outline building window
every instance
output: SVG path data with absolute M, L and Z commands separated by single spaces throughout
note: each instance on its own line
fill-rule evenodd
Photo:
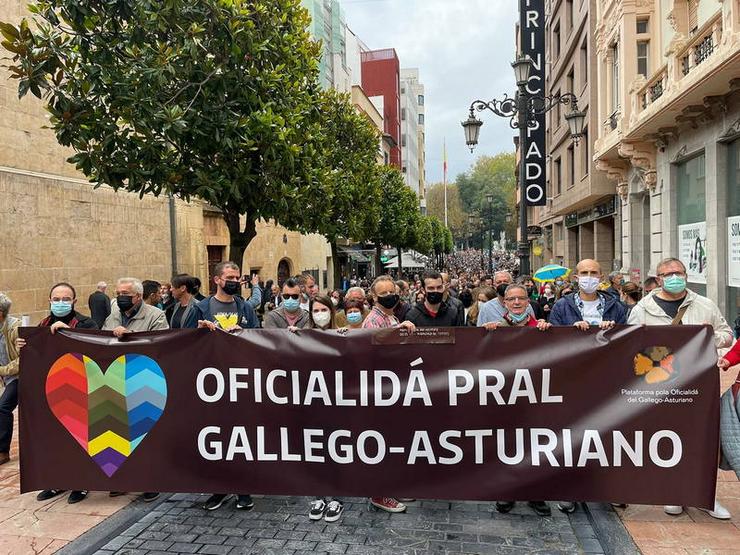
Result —
M 585 176 L 589 174 L 590 170 L 590 149 L 588 131 L 585 127 L 580 142 L 582 146 L 583 155 L 582 160 L 582 174 Z
M 418 121 L 419 125 L 424 125 L 425 123 L 425 115 L 423 114 L 419 114 L 418 117 Z
M 638 19 L 636 22 L 636 33 L 639 34 L 647 34 L 649 31 L 648 22 L 650 21 L 647 19 Z
M 554 124 L 555 129 L 559 128 L 561 121 L 561 107 L 560 103 L 555 103 L 554 115 L 555 120 Z M 556 97 L 559 97 L 561 95 L 561 91 L 559 89 L 555 94 Z
M 585 86 L 588 82 L 588 72 L 589 68 L 588 51 L 588 39 L 586 38 L 583 42 L 580 49 L 580 62 L 582 85 Z
M 555 191 L 556 196 L 561 194 L 562 188 L 562 167 L 561 158 L 557 158 L 554 163 Z
M 574 93 L 575 91 L 574 80 L 574 68 L 572 67 L 570 71 L 567 75 L 567 92 L 570 93 Z
M 705 175 L 705 156 L 704 153 L 676 165 L 676 189 L 678 250 L 679 256 L 687 267 L 689 275 L 688 281 L 694 283 L 703 281 L 695 279 L 697 275 L 706 272 L 703 267 L 706 263 L 706 244 L 700 243 L 707 237 L 697 237 L 697 242 L 691 244 L 689 252 L 683 254 L 681 246 L 685 246 L 681 236 L 681 226 L 704 223 L 704 227 L 706 231 L 706 198 Z M 702 284 L 696 286 L 692 285 L 694 291 L 702 295 L 706 295 L 706 286 Z
M 637 46 L 637 73 L 645 77 L 648 77 L 649 67 L 649 41 L 638 41 Z
M 688 25 L 689 35 L 691 36 L 697 31 L 698 27 L 698 16 L 699 0 L 688 0 Z
M 569 188 L 575 185 L 575 156 L 574 145 L 570 145 L 567 150 L 567 159 L 569 176 L 568 183 Z
M 620 63 L 619 58 L 620 54 L 619 49 L 619 43 L 617 42 L 611 47 L 612 61 L 611 75 L 612 87 L 612 93 L 611 104 L 612 112 L 617 112 L 620 107 Z
M 406 120 L 406 108 L 402 108 L 401 111 L 401 120 L 404 121 Z
M 408 167 L 404 166 L 402 168 L 402 173 L 407 173 L 407 168 Z
M 425 100 L 424 95 L 418 95 L 418 102 L 419 106 L 424 106 L 424 102 Z
M 401 94 L 405 94 L 406 88 L 405 90 L 405 86 L 401 86 Z
M 566 33 L 569 35 L 572 31 L 574 19 L 574 5 L 573 0 L 566 0 L 566 5 L 565 9 L 566 13 Z
M 407 145 L 407 138 L 406 134 L 402 134 L 401 139 L 401 145 L 402 147 L 406 147 Z
M 554 61 L 560 58 L 560 23 L 558 22 L 553 29 L 553 45 Z
M 740 217 L 740 187 L 737 186 L 740 182 L 740 138 L 727 145 L 727 158 L 728 162 L 727 183 L 727 217 Z M 740 287 L 736 286 L 728 286 L 727 295 L 727 310 L 725 310 L 725 315 L 728 322 L 734 323 L 740 314 Z M 740 266 L 733 256 L 733 259 L 728 260 L 728 270 Z M 730 236 L 729 221 L 726 235 L 728 241 Z

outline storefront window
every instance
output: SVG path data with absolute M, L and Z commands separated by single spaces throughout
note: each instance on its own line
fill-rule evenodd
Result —
M 725 314 L 731 326 L 736 328 L 736 321 L 740 315 L 740 138 L 728 145 L 727 197 L 727 227 L 728 257 L 727 266 L 728 270 L 727 281 L 728 285 L 727 298 L 727 307 Z
M 687 267 L 688 279 L 691 289 L 701 295 L 706 295 L 706 279 L 708 262 L 708 255 L 706 245 L 706 198 L 705 175 L 705 155 L 702 154 L 677 165 L 677 186 L 676 191 L 678 234 L 678 256 Z

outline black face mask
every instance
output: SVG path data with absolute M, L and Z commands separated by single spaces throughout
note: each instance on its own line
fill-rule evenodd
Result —
M 241 289 L 241 285 L 239 281 L 230 281 L 226 280 L 222 288 L 225 294 L 230 295 L 235 295 L 240 293 Z
M 399 295 L 393 294 L 392 295 L 388 295 L 384 297 L 378 297 L 378 303 L 382 306 L 387 309 L 392 309 L 398 304 L 399 300 Z
M 132 295 L 121 295 L 117 297 L 117 305 L 121 311 L 126 312 L 130 310 L 134 306 L 133 299 Z
M 497 286 L 496 291 L 497 289 L 497 293 L 500 297 L 504 297 L 507 287 L 511 284 L 505 283 L 507 284 L 502 284 Z
M 426 299 L 430 305 L 436 305 L 441 303 L 443 299 L 443 292 L 426 292 Z

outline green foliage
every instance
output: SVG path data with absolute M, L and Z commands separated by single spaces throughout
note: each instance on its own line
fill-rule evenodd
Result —
M 310 227 L 315 231 L 326 236 L 330 242 L 335 242 L 340 236 L 362 241 L 372 238 L 377 227 L 381 208 L 381 187 L 377 175 L 377 156 L 380 137 L 377 129 L 367 117 L 357 112 L 351 102 L 349 96 L 330 90 L 322 94 L 320 111 L 324 122 L 323 145 L 318 152 L 320 165 L 328 169 L 324 176 L 320 189 L 322 206 L 309 215 L 314 217 Z
M 453 234 L 449 228 L 444 228 L 444 239 L 443 254 L 449 254 L 453 252 L 454 246 Z
M 412 243 L 406 246 L 414 249 L 420 253 L 428 255 L 433 253 L 435 249 L 437 235 L 435 232 L 435 223 L 439 224 L 438 219 L 428 216 L 423 216 L 419 215 L 416 219 L 415 236 Z
M 515 170 L 516 164 L 515 153 L 501 153 L 493 157 L 483 156 L 478 158 L 472 169 L 466 173 L 458 175 L 456 182 L 463 208 L 467 213 L 476 213 L 483 217 L 485 229 L 491 220 L 494 234 L 506 229 L 508 234 L 512 230 L 510 224 L 507 228 L 506 217 L 507 213 L 516 214 L 516 185 Z M 493 203 L 490 207 L 485 197 L 489 193 L 493 195 Z
M 336 98 L 323 97 L 318 84 L 319 45 L 308 37 L 308 15 L 297 0 L 123 0 L 96 2 L 85 0 L 36 0 L 29 5 L 34 24 L 25 20 L 18 26 L 2 23 L 3 47 L 12 54 L 11 77 L 18 80 L 19 97 L 29 92 L 47 101 L 51 127 L 60 143 L 76 151 L 69 160 L 94 183 L 143 194 L 169 193 L 186 200 L 197 196 L 222 210 L 231 233 L 232 253 L 241 254 L 254 236 L 257 219 L 270 219 L 297 231 L 316 231 L 317 217 L 326 206 L 325 186 L 334 200 L 340 199 L 341 178 L 331 172 L 351 171 L 337 163 L 339 155 L 325 153 L 328 144 L 321 109 L 329 106 L 346 114 Z M 328 235 L 353 231 L 355 224 L 345 220 L 326 230 Z M 342 120 L 330 134 L 347 137 L 352 124 Z M 241 229 L 238 216 L 246 214 L 246 225 Z
M 376 243 L 404 248 L 414 248 L 417 244 L 417 238 L 419 230 L 418 222 L 420 218 L 417 195 L 406 185 L 403 176 L 397 168 L 389 166 L 378 166 L 376 169 L 378 182 L 381 194 L 380 215 L 375 235 Z
M 468 213 L 464 208 L 460 196 L 460 191 L 456 183 L 448 183 L 447 187 L 448 225 L 454 237 L 464 241 L 465 236 L 468 231 Z M 444 184 L 437 183 L 427 189 L 426 197 L 427 201 L 427 211 L 429 215 L 437 217 L 442 222 L 444 222 Z

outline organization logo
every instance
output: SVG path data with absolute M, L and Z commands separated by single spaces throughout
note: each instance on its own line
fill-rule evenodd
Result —
M 162 415 L 166 404 L 167 394 L 166 379 L 158 363 L 149 357 L 138 354 L 128 354 L 117 357 L 104 373 L 94 360 L 80 353 L 67 353 L 56 360 L 49 370 L 46 381 L 46 398 L 52 413 L 108 477 L 112 476 L 140 444 Z
M 650 347 L 635 355 L 633 364 L 635 375 L 644 377 L 645 381 L 650 384 L 654 384 L 671 381 L 677 377 L 679 369 L 676 363 L 673 352 L 669 347 L 661 346 Z

